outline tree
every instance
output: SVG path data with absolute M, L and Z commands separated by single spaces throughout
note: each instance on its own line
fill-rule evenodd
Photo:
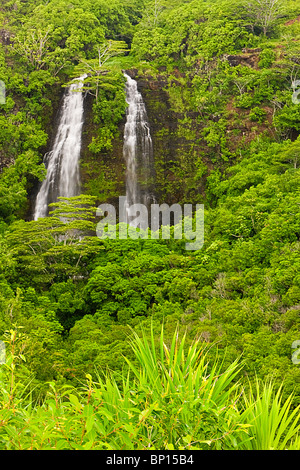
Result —
M 253 31 L 256 26 L 262 29 L 264 36 L 267 36 L 267 34 L 275 25 L 277 21 L 280 17 L 283 11 L 282 0 L 254 0 L 246 2 L 243 8 L 247 18 L 250 22 Z
M 101 242 L 96 236 L 94 219 L 96 213 L 95 198 L 91 196 L 80 196 L 72 198 L 62 198 L 56 203 L 51 205 L 56 207 L 51 213 L 50 217 L 40 219 L 36 221 L 26 222 L 22 220 L 11 225 L 7 238 L 8 247 L 17 263 L 19 282 L 23 285 L 42 287 L 51 285 L 54 280 L 59 282 L 71 279 L 76 280 L 87 275 L 87 262 L 100 248 Z
M 148 27 L 155 27 L 158 25 L 161 14 L 164 8 L 160 0 L 154 0 L 152 3 L 145 8 L 144 15 L 144 20 Z
M 46 63 L 46 56 L 49 51 L 49 47 L 48 43 L 50 38 L 51 27 L 48 27 L 46 31 L 43 31 L 39 29 L 31 30 L 28 31 L 24 34 L 16 37 L 14 43 L 14 51 L 20 55 L 21 57 L 25 57 L 30 64 L 34 70 L 38 70 L 44 67 Z
M 96 102 L 98 102 L 99 88 L 104 76 L 108 74 L 109 68 L 107 62 L 112 58 L 119 55 L 122 55 L 128 51 L 126 43 L 122 41 L 113 41 L 111 40 L 97 46 L 97 58 L 90 60 L 81 60 L 81 65 L 77 69 L 81 73 L 85 73 L 89 75 L 84 81 L 89 84 L 83 88 L 90 90 L 88 91 L 96 97 Z

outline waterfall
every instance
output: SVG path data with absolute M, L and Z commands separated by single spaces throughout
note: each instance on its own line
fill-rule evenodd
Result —
M 137 82 L 125 73 L 126 81 L 126 86 L 127 116 L 124 133 L 124 140 L 123 153 L 126 164 L 126 197 L 128 206 L 138 203 L 148 206 L 155 201 L 153 189 L 153 173 L 154 169 L 153 158 L 153 147 L 145 105 L 142 96 L 138 91 Z
M 56 201 L 59 196 L 66 197 L 78 196 L 80 189 L 79 161 L 81 148 L 81 140 L 83 121 L 83 95 L 82 93 L 83 81 L 86 75 L 84 75 L 73 81 L 75 82 L 67 89 L 64 97 L 59 124 L 53 147 L 51 151 L 44 156 L 44 161 L 47 171 L 46 179 L 43 182 L 37 195 L 34 216 L 34 220 L 48 216 L 48 205 Z

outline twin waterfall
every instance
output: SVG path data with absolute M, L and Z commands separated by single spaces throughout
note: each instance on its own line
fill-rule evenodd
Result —
M 153 148 L 149 125 L 145 105 L 142 96 L 138 91 L 137 86 L 137 82 L 125 73 L 127 81 L 126 85 L 127 117 L 124 134 L 124 142 L 123 153 L 126 163 L 127 170 L 126 173 L 126 194 L 128 206 L 138 203 L 148 206 L 155 201 L 152 188 L 153 174 Z
M 47 175 L 40 188 L 36 200 L 34 215 L 34 220 L 48 216 L 48 205 L 53 202 L 56 202 L 58 197 L 70 197 L 78 195 L 80 191 L 80 182 L 79 163 L 81 147 L 81 141 L 83 121 L 83 95 L 82 93 L 83 81 L 86 76 L 85 74 L 74 82 L 68 89 L 64 97 L 59 124 L 52 151 L 46 154 L 44 158 L 44 163 L 47 169 Z
M 82 76 L 73 84 L 69 87 L 64 97 L 59 124 L 52 151 L 46 154 L 44 158 L 44 163 L 47 169 L 47 175 L 41 186 L 36 199 L 34 215 L 34 220 L 48 216 L 48 205 L 56 201 L 59 196 L 70 197 L 80 195 L 80 178 L 79 165 L 84 108 L 83 103 L 84 99 L 82 91 L 83 81 L 86 76 Z M 139 202 L 148 206 L 155 201 L 152 188 L 153 172 L 153 148 L 146 110 L 142 97 L 137 88 L 137 82 L 125 73 L 126 83 L 127 116 L 124 133 L 123 155 L 126 163 L 126 194 L 128 207 Z

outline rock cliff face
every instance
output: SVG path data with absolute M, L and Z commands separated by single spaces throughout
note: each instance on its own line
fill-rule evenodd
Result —
M 14 164 L 14 159 L 11 157 L 6 157 L 4 153 L 5 152 L 0 152 L 0 174 L 2 173 L 4 169 Z
M 257 69 L 258 67 L 259 57 L 259 53 L 260 53 L 262 49 L 258 48 L 254 49 L 250 49 L 246 48 L 244 49 L 243 50 L 243 54 L 235 55 L 227 55 L 223 57 L 227 59 L 227 60 L 231 66 L 239 66 L 237 65 L 248 66 Z
M 106 202 L 116 205 L 119 196 L 125 196 L 126 192 L 125 185 L 125 176 L 126 168 L 123 156 L 123 139 L 126 115 L 119 124 L 116 135 L 112 142 L 112 146 L 111 150 L 103 151 L 97 154 L 93 154 L 88 148 L 93 136 L 97 135 L 97 126 L 93 121 L 91 109 L 92 109 L 93 98 L 89 95 L 86 95 L 84 103 L 85 112 L 84 119 L 82 141 L 81 164 L 81 175 L 82 191 L 97 196 L 99 203 Z
M 169 95 L 167 91 L 168 83 L 164 75 L 155 77 L 147 76 L 139 77 L 137 74 L 135 78 L 137 80 L 139 89 L 144 99 L 146 106 L 151 129 L 151 133 L 153 141 L 154 158 L 156 179 L 155 183 L 157 199 L 160 203 L 165 202 L 169 204 L 181 201 L 186 192 L 187 180 L 192 177 L 194 169 L 193 160 L 191 157 L 192 138 L 196 135 L 187 130 L 182 123 L 186 117 L 184 113 L 176 111 L 172 106 Z M 178 90 L 180 90 L 180 84 L 177 84 Z M 192 119 L 193 116 L 188 116 Z
M 178 202 L 193 203 L 200 202 L 204 191 L 204 180 L 201 176 L 195 177 L 198 171 L 199 163 L 203 164 L 201 158 L 204 154 L 204 143 L 200 136 L 204 125 L 196 121 L 199 116 L 197 112 L 190 111 L 184 98 L 185 88 L 182 83 L 185 79 L 176 69 L 170 79 L 163 73 L 154 78 L 150 76 L 135 76 L 146 104 L 153 138 L 156 181 L 156 187 L 159 203 L 165 202 L 169 204 Z
M 189 105 L 189 85 L 186 77 L 175 69 L 170 75 L 162 68 L 155 76 L 147 71 L 143 73 L 137 70 L 127 70 L 126 73 L 136 80 L 146 106 L 153 144 L 155 180 L 155 193 L 157 202 L 170 204 L 177 203 L 202 203 L 204 199 L 206 179 L 212 169 L 225 166 L 218 152 L 218 148 L 209 147 L 203 133 L 203 128 L 209 124 Z M 126 114 L 120 122 L 110 150 L 93 153 L 88 149 L 93 137 L 97 135 L 97 124 L 93 123 L 92 110 L 93 98 L 89 94 L 85 98 L 85 114 L 82 139 L 81 166 L 81 175 L 82 191 L 96 196 L 99 203 L 108 202 L 118 208 L 118 197 L 126 195 L 126 167 L 123 153 L 124 131 Z M 222 115 L 215 117 L 216 123 L 221 116 L 226 122 L 225 136 L 228 148 L 234 158 L 235 151 L 243 141 L 247 144 L 261 132 L 272 132 L 272 109 L 265 109 L 267 121 L 263 124 L 253 123 L 249 118 L 250 109 L 237 109 L 233 102 L 229 101 Z M 246 50 L 242 56 L 228 56 L 227 59 L 233 67 L 241 63 L 246 64 L 250 67 L 256 67 L 259 50 Z
M 146 106 L 153 144 L 155 168 L 155 194 L 158 202 L 171 204 L 177 202 L 199 202 L 204 185 L 200 178 L 195 179 L 196 165 L 201 149 L 197 142 L 199 130 L 195 121 L 196 114 L 178 111 L 172 103 L 166 87 L 170 86 L 164 73 L 155 77 L 147 75 L 138 75 L 137 70 L 128 70 L 128 74 L 137 81 L 139 91 L 142 95 Z M 86 115 L 83 133 L 83 143 L 81 167 L 81 172 L 83 187 L 90 190 L 92 186 L 100 202 L 106 201 L 116 205 L 118 196 L 125 196 L 125 175 L 126 169 L 123 154 L 123 140 L 126 115 L 119 125 L 117 134 L 113 142 L 113 146 L 111 150 L 92 155 L 87 148 L 96 129 L 95 124 L 93 124 L 89 110 L 91 106 L 91 98 L 87 97 L 85 104 L 86 108 Z M 172 83 L 180 94 L 180 83 Z

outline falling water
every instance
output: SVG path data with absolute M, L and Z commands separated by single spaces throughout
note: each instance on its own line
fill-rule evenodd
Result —
M 47 153 L 44 157 L 44 163 L 47 169 L 47 175 L 40 188 L 36 200 L 34 216 L 34 220 L 48 216 L 48 205 L 56 201 L 59 196 L 70 197 L 78 195 L 80 188 L 79 162 L 81 147 L 81 140 L 83 120 L 83 96 L 82 91 L 83 81 L 86 75 L 75 80 L 73 84 L 68 89 L 64 97 L 59 125 L 52 151 Z
M 148 206 L 155 200 L 153 193 L 153 148 L 149 125 L 145 105 L 142 96 L 138 91 L 137 86 L 137 82 L 125 73 L 124 74 L 127 80 L 126 87 L 126 100 L 128 104 L 127 113 L 127 119 L 125 124 L 123 153 L 126 163 L 127 170 L 126 173 L 126 197 L 128 206 L 139 203 Z

